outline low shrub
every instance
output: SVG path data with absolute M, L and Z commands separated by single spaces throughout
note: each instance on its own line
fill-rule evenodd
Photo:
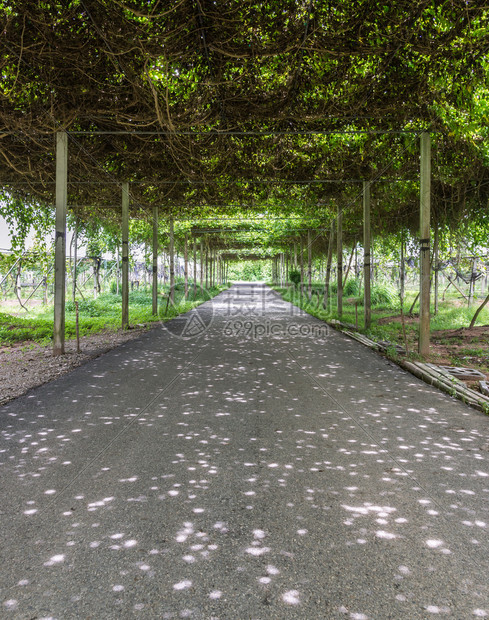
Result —
M 343 288 L 343 297 L 356 297 L 360 295 L 361 288 L 361 284 L 360 280 L 356 279 L 348 279 Z M 338 288 L 337 281 L 335 280 L 330 283 L 330 293 L 337 294 Z
M 134 291 L 129 294 L 129 304 L 137 306 L 145 306 L 150 305 L 151 307 L 152 301 L 152 294 L 144 291 Z
M 114 295 L 117 295 L 117 282 L 114 280 L 113 279 L 110 283 L 110 293 Z M 122 290 L 120 284 L 119 286 L 119 296 L 123 295 L 122 294 Z
M 299 284 L 301 280 L 301 275 L 300 271 L 296 270 L 291 270 L 289 273 L 289 280 L 297 287 Z
M 380 283 L 374 285 L 371 290 L 371 304 L 374 306 L 384 306 L 393 307 L 399 305 L 399 297 L 397 292 L 395 288 L 388 284 Z
M 86 315 L 90 317 L 100 317 L 104 310 L 97 305 L 96 300 L 88 299 L 90 300 L 79 300 L 78 305 L 79 313 Z M 67 301 L 65 305 L 66 312 L 72 313 L 76 311 L 75 302 L 71 301 Z

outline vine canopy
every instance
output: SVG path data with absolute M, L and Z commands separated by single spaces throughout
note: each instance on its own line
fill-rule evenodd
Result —
M 487 169 L 483 124 L 487 94 L 488 6 L 476 0 L 432 2 L 361 0 L 340 3 L 323 0 L 288 0 L 261 2 L 246 0 L 73 0 L 69 2 L 0 0 L 2 47 L 0 97 L 0 181 L 4 192 L 20 200 L 52 204 L 55 178 L 54 134 L 61 129 L 69 132 L 69 205 L 85 219 L 97 214 L 109 219 L 117 218 L 121 181 L 131 182 L 132 216 L 144 217 L 153 205 L 178 217 L 271 213 L 329 216 L 338 200 L 352 201 L 359 187 L 347 184 L 367 177 L 386 180 L 382 220 L 390 229 L 410 223 L 412 187 L 419 166 L 416 136 L 425 129 L 437 136 L 435 210 L 449 218 L 487 203 Z M 399 191 L 387 183 L 406 179 Z M 391 197 L 404 195 L 403 205 Z M 352 216 L 352 231 L 359 225 Z

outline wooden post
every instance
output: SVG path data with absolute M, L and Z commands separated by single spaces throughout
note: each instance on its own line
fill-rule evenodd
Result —
M 76 346 L 76 351 L 77 353 L 81 353 L 80 341 L 79 326 L 79 306 L 78 301 L 74 301 L 75 307 L 75 324 Z
M 65 353 L 65 290 L 66 268 L 66 230 L 67 196 L 68 156 L 68 133 L 60 131 L 56 135 L 56 211 L 55 234 L 55 286 L 54 311 L 53 355 L 57 356 Z
M 123 182 L 122 185 L 122 329 L 128 329 L 129 325 L 129 312 L 128 308 L 129 302 L 129 182 Z
M 421 154 L 420 161 L 420 310 L 419 333 L 419 354 L 424 356 L 429 354 L 430 341 L 430 205 L 431 183 L 431 147 L 430 134 L 427 132 L 422 132 L 420 139 Z
M 370 205 L 370 182 L 364 181 L 363 184 L 363 214 L 364 218 L 363 227 L 364 239 L 363 237 L 364 255 L 364 328 L 367 329 L 371 327 L 371 266 L 370 262 L 371 250 Z
M 472 256 L 471 265 L 471 269 L 469 285 L 468 306 L 469 307 L 472 305 L 474 297 L 475 289 L 475 282 L 474 275 L 476 272 L 476 258 Z
M 153 228 L 152 251 L 153 260 L 152 267 L 152 311 L 153 315 L 158 315 L 158 207 L 153 207 Z
M 169 222 L 169 249 L 170 271 L 170 302 L 173 307 L 175 300 L 175 268 L 174 245 L 174 224 L 173 217 L 170 217 Z
M 338 315 L 341 319 L 343 306 L 343 261 L 342 216 L 342 207 L 338 204 L 337 211 L 337 307 Z

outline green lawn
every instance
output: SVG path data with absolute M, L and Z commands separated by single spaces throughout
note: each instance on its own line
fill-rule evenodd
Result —
M 199 287 L 194 299 L 193 289 L 190 288 L 188 300 L 184 299 L 183 287 L 178 284 L 175 291 L 175 306 L 167 305 L 167 296 L 168 288 L 161 290 L 159 294 L 159 311 L 157 316 L 152 314 L 152 290 L 140 290 L 129 293 L 129 320 L 131 325 L 146 324 L 158 321 L 166 321 L 199 305 L 228 287 L 226 286 L 213 287 L 202 294 Z M 14 314 L 2 311 L 0 306 L 0 344 L 11 344 L 16 342 L 33 341 L 48 344 L 52 341 L 53 331 L 53 307 L 39 306 L 27 312 L 21 311 Z M 103 293 L 97 299 L 89 298 L 79 301 L 79 326 L 80 336 L 107 330 L 117 331 L 121 326 L 121 296 L 110 293 Z M 76 337 L 75 304 L 71 301 L 66 301 L 65 334 L 67 339 Z
M 374 340 L 387 340 L 398 343 L 403 345 L 404 339 L 400 318 L 390 321 L 381 321 L 389 317 L 400 317 L 400 298 L 392 286 L 386 284 L 374 285 L 372 289 L 372 320 L 370 329 L 364 330 L 364 311 L 362 298 L 354 281 L 349 281 L 345 287 L 343 299 L 343 312 L 341 318 L 338 314 L 337 307 L 336 287 L 333 282 L 332 291 L 328 310 L 322 307 L 322 299 L 323 288 L 322 283 L 314 283 L 313 288 L 319 295 L 314 294 L 311 302 L 308 298 L 306 292 L 302 298 L 299 291 L 291 286 L 287 288 L 281 288 L 275 287 L 284 299 L 302 308 L 307 312 L 323 320 L 337 319 L 354 325 L 358 324 L 358 330 Z M 470 321 L 482 299 L 476 300 L 470 308 L 461 303 L 459 296 L 452 294 L 446 297 L 445 301 L 440 301 L 436 317 L 432 306 L 431 311 L 431 331 L 450 330 L 469 327 Z M 417 291 L 408 291 L 405 297 L 403 308 L 406 319 L 405 326 L 409 343 L 414 343 L 417 339 L 418 327 L 417 321 L 407 316 L 416 296 Z M 478 318 L 476 325 L 485 325 L 489 323 L 489 305 L 483 309 Z M 414 309 L 414 316 L 418 314 L 419 308 L 417 304 Z M 355 302 L 357 302 L 357 312 L 355 312 Z

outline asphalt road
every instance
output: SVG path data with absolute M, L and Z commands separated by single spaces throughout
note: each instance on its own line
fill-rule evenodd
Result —
M 489 495 L 489 418 L 428 386 L 371 351 L 285 303 L 266 287 L 237 285 L 192 313 L 123 346 L 0 408 L 1 537 L 0 618 L 116 618 L 275 619 L 300 618 L 405 619 L 489 617 L 488 499 Z

